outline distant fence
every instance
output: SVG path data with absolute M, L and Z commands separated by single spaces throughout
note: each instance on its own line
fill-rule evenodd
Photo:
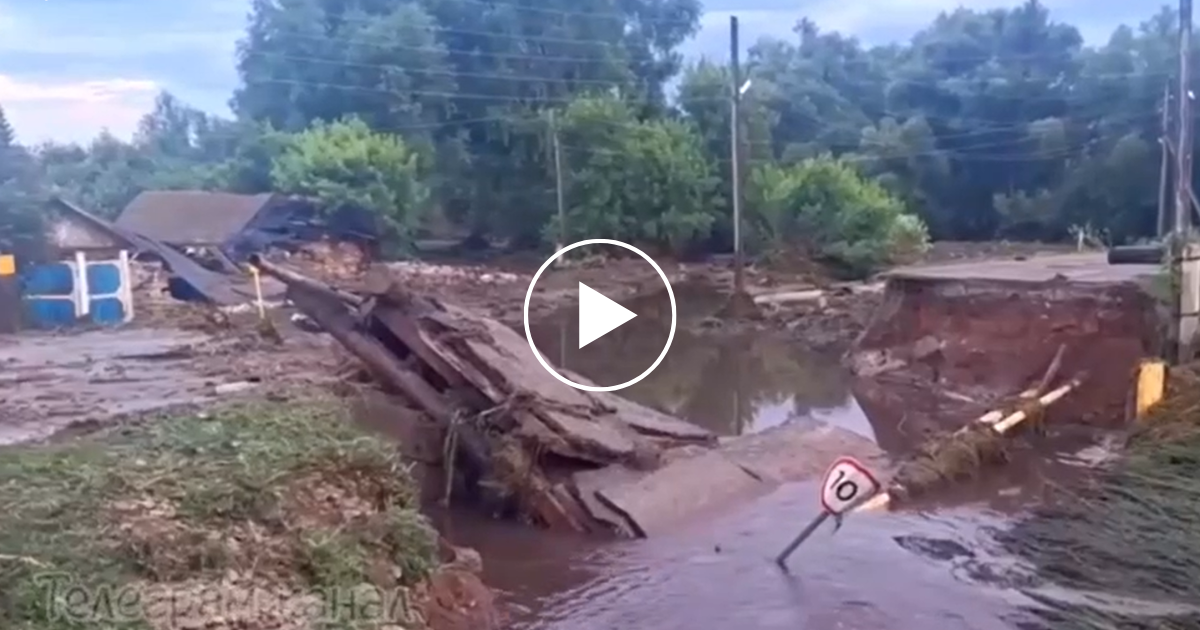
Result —
M 73 260 L 37 265 L 30 268 L 23 276 L 23 294 L 29 325 L 39 328 L 60 328 L 83 322 L 101 325 L 117 325 L 133 319 L 132 286 L 128 251 L 121 250 L 116 260 L 88 261 L 84 252 L 77 252 Z

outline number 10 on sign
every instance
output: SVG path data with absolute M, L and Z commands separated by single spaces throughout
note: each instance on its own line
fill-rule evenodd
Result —
M 839 516 L 875 495 L 881 490 L 881 485 L 863 464 L 850 457 L 843 457 L 835 461 L 826 474 L 822 484 L 821 505 L 824 511 L 835 516 Z
M 841 457 L 833 463 L 822 481 L 820 501 L 822 509 L 821 513 L 801 531 L 776 559 L 776 563 L 783 569 L 787 570 L 786 562 L 790 555 L 822 524 L 831 517 L 835 519 L 836 527 L 840 528 L 843 515 L 882 491 L 881 485 L 865 466 L 851 457 Z

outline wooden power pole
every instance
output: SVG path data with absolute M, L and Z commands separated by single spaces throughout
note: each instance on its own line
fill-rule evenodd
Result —
M 744 264 L 742 242 L 741 160 L 740 105 L 742 84 L 740 62 L 739 24 L 737 16 L 730 16 L 731 91 L 731 185 L 734 250 L 734 299 L 737 304 L 745 292 L 744 283 Z
M 1169 81 L 1164 85 L 1164 94 L 1162 104 L 1161 129 L 1160 143 L 1161 149 L 1160 184 L 1159 188 L 1157 224 L 1157 235 L 1160 240 L 1166 238 L 1171 229 L 1167 213 L 1170 197 L 1169 190 L 1172 152 L 1170 148 L 1171 142 L 1170 130 L 1171 118 L 1170 114 L 1171 98 Z
M 1179 41 L 1179 86 L 1176 96 L 1178 103 L 1177 125 L 1178 139 L 1173 148 L 1175 156 L 1175 220 L 1171 251 L 1171 273 L 1175 280 L 1173 284 L 1178 292 L 1172 337 L 1175 363 L 1191 361 L 1200 315 L 1200 260 L 1196 260 L 1196 248 L 1190 244 L 1192 208 L 1194 196 L 1192 190 L 1193 135 L 1192 102 L 1194 97 L 1190 88 L 1190 43 L 1192 27 L 1192 0 L 1180 0 Z
M 1190 214 L 1192 170 L 1192 153 L 1194 146 L 1192 139 L 1192 104 L 1193 96 L 1190 89 L 1190 38 L 1192 27 L 1192 0 L 1180 0 L 1179 67 L 1179 86 L 1177 91 L 1178 109 L 1177 121 L 1178 129 L 1178 139 L 1175 145 L 1175 175 L 1174 233 L 1180 241 L 1185 238 L 1191 227 Z
M 565 215 L 565 203 L 564 184 L 562 170 L 562 154 L 558 128 L 554 110 L 549 111 L 549 121 L 552 141 L 556 186 L 556 196 L 558 227 L 556 253 L 566 245 L 565 238 L 566 234 Z

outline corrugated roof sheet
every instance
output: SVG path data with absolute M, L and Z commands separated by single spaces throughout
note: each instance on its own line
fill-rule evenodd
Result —
M 246 195 L 205 191 L 148 191 L 140 194 L 127 205 L 115 222 L 116 226 L 157 240 L 176 245 L 196 246 L 221 244 L 244 229 L 264 207 L 272 201 L 273 194 Z

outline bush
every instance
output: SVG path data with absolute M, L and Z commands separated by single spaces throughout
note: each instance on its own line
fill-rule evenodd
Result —
M 752 170 L 747 183 L 748 234 L 751 247 L 762 253 L 799 249 L 816 260 L 829 264 L 851 276 L 862 277 L 884 266 L 923 251 L 928 242 L 928 231 L 920 218 L 905 212 L 904 204 L 877 183 L 864 177 L 850 165 L 827 156 L 808 159 L 790 166 L 768 165 Z
M 271 175 L 276 191 L 315 198 L 332 217 L 340 212 L 370 211 L 374 217 L 384 241 L 393 246 L 407 242 L 426 212 L 429 190 L 423 181 L 420 154 L 397 136 L 374 132 L 361 119 L 349 118 L 329 124 L 319 122 L 287 140 L 284 150 L 273 162 Z

